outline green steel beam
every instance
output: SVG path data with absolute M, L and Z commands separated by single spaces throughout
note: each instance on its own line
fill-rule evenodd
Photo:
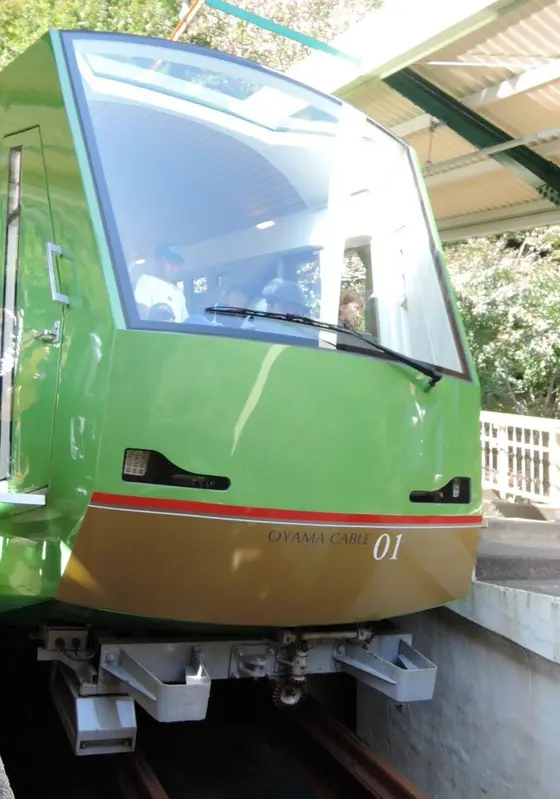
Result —
M 427 113 L 446 123 L 448 127 L 476 147 L 481 148 L 507 143 L 513 140 L 508 134 L 409 68 L 405 68 L 398 73 L 385 77 L 384 82 Z M 560 167 L 525 146 L 518 146 L 492 156 L 504 166 L 517 174 L 534 187 L 543 198 L 560 205 Z
M 361 60 L 330 45 L 261 16 L 245 10 L 223 0 L 206 0 L 206 5 L 230 15 L 284 37 L 290 39 L 310 48 L 324 52 L 335 57 L 341 58 L 357 66 L 361 65 Z

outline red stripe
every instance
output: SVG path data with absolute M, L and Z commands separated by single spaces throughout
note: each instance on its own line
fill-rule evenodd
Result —
M 118 495 L 95 492 L 92 497 L 92 505 L 107 505 L 141 510 L 168 511 L 214 516 L 230 516 L 239 518 L 259 520 L 307 522 L 311 523 L 372 524 L 435 525 L 466 525 L 477 526 L 482 523 L 482 516 L 432 516 L 352 514 L 258 508 L 146 497 Z

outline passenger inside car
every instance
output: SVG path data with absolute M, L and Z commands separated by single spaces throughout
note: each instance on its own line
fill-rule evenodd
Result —
M 142 274 L 138 280 L 134 292 L 139 314 L 142 319 L 149 319 L 153 321 L 173 321 L 182 324 L 188 317 L 188 313 L 184 293 L 179 284 L 185 278 L 186 264 L 179 252 L 177 245 L 164 242 L 157 247 L 155 253 L 155 265 L 154 274 Z

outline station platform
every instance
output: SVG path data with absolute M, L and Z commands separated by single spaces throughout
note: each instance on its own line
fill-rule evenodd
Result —
M 493 517 L 486 520 L 488 526 L 483 530 L 479 544 L 475 575 L 475 579 L 490 582 L 506 582 L 517 581 L 525 584 L 517 587 L 526 587 L 529 591 L 534 586 L 536 591 L 538 583 L 544 581 L 549 582 L 560 581 L 560 522 Z
M 489 517 L 481 536 L 471 590 L 467 598 L 451 603 L 448 607 L 461 616 L 547 659 L 560 664 L 560 522 L 521 518 Z
M 441 608 L 397 619 L 399 625 L 413 635 L 416 645 L 439 669 L 432 701 L 399 705 L 361 685 L 358 689 L 357 726 L 361 737 L 434 799 L 467 799 L 487 795 L 497 799 L 557 799 L 559 793 L 557 720 L 560 714 L 560 521 L 545 521 L 542 517 L 518 518 L 523 511 L 506 507 L 506 511 L 519 516 L 497 515 L 486 517 L 469 596 Z

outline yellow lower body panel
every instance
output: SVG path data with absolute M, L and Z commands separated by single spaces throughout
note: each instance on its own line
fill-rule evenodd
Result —
M 57 600 L 73 604 L 160 619 L 226 625 L 283 627 L 340 624 L 389 618 L 443 604 L 468 594 L 480 532 L 478 525 L 346 526 L 253 521 L 180 514 L 124 510 L 91 506 L 88 510 L 57 592 Z

